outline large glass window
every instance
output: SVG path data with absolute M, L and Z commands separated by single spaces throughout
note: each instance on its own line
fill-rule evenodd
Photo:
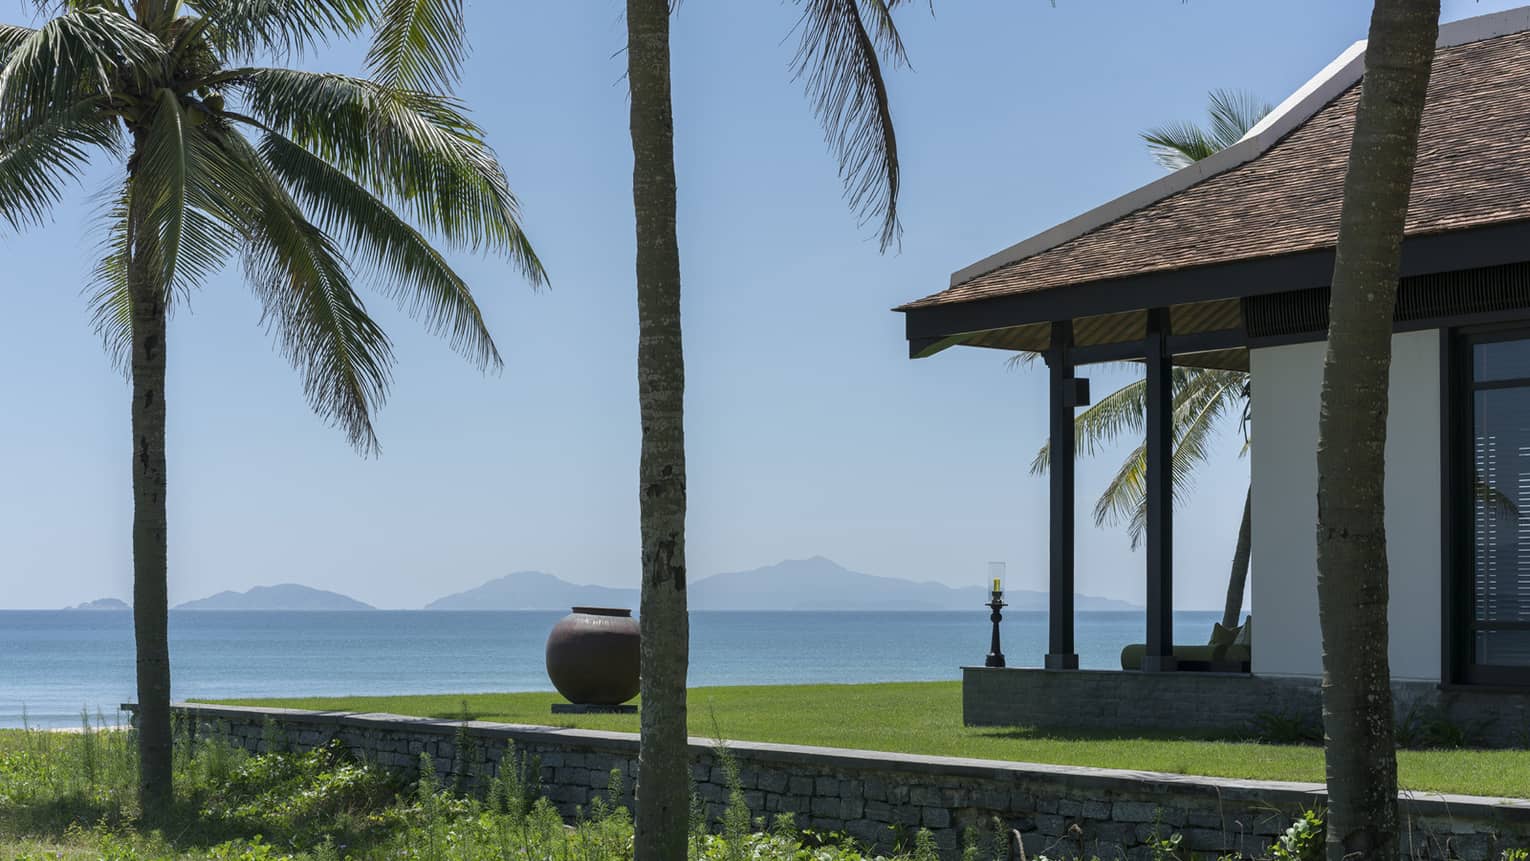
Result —
M 1470 561 L 1458 583 L 1457 599 L 1463 603 L 1457 616 L 1465 628 L 1457 637 L 1466 681 L 1484 683 L 1530 683 L 1530 333 L 1511 336 L 1499 335 L 1471 338 L 1461 346 L 1466 354 L 1464 405 L 1470 411 L 1458 493 L 1470 498 L 1461 500 L 1470 517 L 1467 540 Z

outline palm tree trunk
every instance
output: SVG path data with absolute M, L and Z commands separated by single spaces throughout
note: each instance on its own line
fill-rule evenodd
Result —
M 636 222 L 636 271 L 639 320 L 638 375 L 642 432 L 640 474 L 642 573 L 640 620 L 642 641 L 640 746 L 635 845 L 636 861 L 682 861 L 686 858 L 689 796 L 686 690 L 688 656 L 685 549 L 686 484 L 683 424 L 684 369 L 680 309 L 681 282 L 676 222 L 676 180 L 673 151 L 673 121 L 670 88 L 669 0 L 627 0 L 631 140 L 634 154 L 633 191 Z
M 1371 21 L 1365 73 L 1347 171 L 1331 298 L 1330 325 L 1319 418 L 1317 552 L 1319 609 L 1323 641 L 1323 695 L 1329 806 L 1327 855 L 1330 861 L 1398 858 L 1396 762 L 1388 654 L 1388 571 L 1384 522 L 1384 462 L 1392 329 L 1402 238 L 1438 26 L 1439 0 L 1377 0 Z
M 1229 580 L 1222 623 L 1225 628 L 1232 628 L 1238 625 L 1241 614 L 1251 558 L 1251 486 L 1246 497 Z
M 164 291 L 157 287 L 148 262 L 148 244 L 135 228 L 142 222 L 141 209 L 130 200 L 128 287 L 132 318 L 131 373 L 132 485 L 134 500 L 133 531 L 134 615 L 138 701 L 139 793 L 143 813 L 151 822 L 165 814 L 173 798 L 169 652 L 168 643 L 166 464 L 165 448 L 166 312 Z

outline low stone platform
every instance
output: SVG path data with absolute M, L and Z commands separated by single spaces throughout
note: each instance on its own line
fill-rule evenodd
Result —
M 1132 731 L 1152 730 L 1253 734 L 1270 721 L 1306 728 L 1320 737 L 1322 723 L 1321 694 L 1317 679 L 1206 672 L 1145 673 L 1136 671 L 963 667 L 963 721 L 968 726 L 1026 726 L 1046 729 Z M 1461 731 L 1475 746 L 1520 748 L 1530 746 L 1530 693 L 1520 689 L 1448 688 L 1433 683 L 1398 681 L 1392 687 L 1399 726 L 1418 725 L 1427 720 L 1445 720 Z
M 1185 848 L 1200 855 L 1264 856 L 1276 836 L 1303 810 L 1325 805 L 1322 785 L 1222 779 L 1169 774 L 747 742 L 726 743 L 738 765 L 745 798 L 756 817 L 793 813 L 800 827 L 846 833 L 880 850 L 919 827 L 931 829 L 946 858 L 955 858 L 964 828 L 990 829 L 994 819 L 1021 832 L 1028 855 L 1146 859 L 1153 837 L 1181 833 Z M 612 769 L 622 772 L 631 804 L 639 737 L 633 734 L 387 715 L 177 704 L 174 712 L 199 732 L 221 734 L 250 751 L 262 750 L 271 743 L 305 750 L 338 739 L 360 757 L 412 773 L 425 753 L 443 775 L 461 775 L 468 786 L 497 772 L 509 749 L 536 760 L 544 794 L 568 817 L 605 791 Z M 1530 801 L 1411 793 L 1402 795 L 1403 843 L 1411 858 L 1496 859 L 1503 848 L 1530 846 Z M 728 790 L 713 740 L 691 739 L 692 775 L 711 818 L 720 815 Z
M 568 703 L 552 703 L 551 708 L 551 714 L 634 714 L 638 713 L 638 706 L 629 704 L 611 705 L 599 705 Z

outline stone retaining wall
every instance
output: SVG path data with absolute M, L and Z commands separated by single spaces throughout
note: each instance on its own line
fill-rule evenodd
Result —
M 967 667 L 963 668 L 963 718 L 966 725 L 1138 731 L 1156 730 L 1253 733 L 1272 717 L 1287 725 L 1300 724 L 1321 737 L 1321 699 L 1318 679 L 1195 672 L 1157 673 L 1118 671 Z M 1530 747 L 1530 692 L 1520 690 L 1449 688 L 1426 682 L 1393 682 L 1399 728 L 1418 731 L 1431 721 L 1442 721 L 1466 735 L 1473 744 L 1495 747 Z
M 756 817 L 792 812 L 799 827 L 844 832 L 881 849 L 922 827 L 931 829 L 947 857 L 954 856 L 965 827 L 989 828 L 994 817 L 1022 833 L 1028 855 L 1044 852 L 1053 858 L 1096 854 L 1106 859 L 1148 857 L 1147 843 L 1157 835 L 1182 834 L 1184 847 L 1210 857 L 1229 852 L 1258 858 L 1301 810 L 1324 805 L 1321 785 L 1233 780 L 1150 773 L 730 741 L 728 748 L 739 764 L 745 797 Z M 273 742 L 301 751 L 338 738 L 357 755 L 401 770 L 416 771 L 421 753 L 429 754 L 441 774 L 491 775 L 512 743 L 518 754 L 539 759 L 542 790 L 566 816 L 604 792 L 612 769 L 621 771 L 630 790 L 636 774 L 637 737 L 630 734 L 397 716 L 182 704 L 175 711 L 200 733 L 219 732 L 247 749 L 260 751 Z M 1496 859 L 1501 848 L 1530 845 L 1530 801 L 1423 795 L 1405 798 L 1406 844 L 1415 858 Z M 712 817 L 720 814 L 728 790 L 711 741 L 692 739 L 693 777 Z M 457 750 L 458 737 L 470 739 L 469 751 Z

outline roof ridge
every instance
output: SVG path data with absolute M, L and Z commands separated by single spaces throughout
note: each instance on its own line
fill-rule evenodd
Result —
M 1111 200 L 952 273 L 949 286 L 954 287 L 985 274 L 1059 246 L 1207 180 L 1256 159 L 1363 78 L 1366 39 L 1355 42 L 1276 107 L 1234 145 Z M 1454 47 L 1530 30 L 1530 5 L 1441 24 L 1436 48 Z

